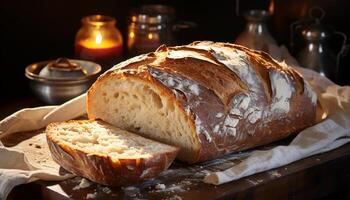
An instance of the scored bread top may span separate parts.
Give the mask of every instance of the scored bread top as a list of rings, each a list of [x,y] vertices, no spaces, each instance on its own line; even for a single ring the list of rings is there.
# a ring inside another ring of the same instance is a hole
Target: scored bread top
[[[264,52],[256,51],[237,45],[226,43],[219,43],[204,41],[182,46],[171,47],[161,46],[154,52],[132,58],[115,66],[99,78],[89,90],[87,111],[89,116],[100,118],[96,114],[98,109],[91,100],[94,92],[107,79],[119,79],[124,80],[141,79],[165,90],[180,104],[193,126],[201,144],[198,160],[190,161],[195,162],[208,159],[235,150],[240,150],[268,143],[285,137],[292,133],[305,128],[315,123],[317,98],[309,85],[298,72],[284,63],[277,62]]]
[[[53,141],[60,145],[69,146],[73,149],[76,149],[90,155],[107,156],[117,159],[149,158],[161,153],[169,151],[176,151],[177,148],[148,139],[124,130],[119,129],[104,122],[89,120],[81,120],[79,121],[71,121],[60,123],[54,123],[49,125],[46,132],[48,137]]]
[[[316,96],[300,74],[292,68],[287,66],[284,62],[280,63],[271,58],[268,54],[260,51],[255,51],[242,46],[226,43],[216,43],[208,41],[203,42],[195,42],[189,45],[171,47],[161,46],[156,52],[138,56],[121,63],[110,69],[107,73],[125,73],[143,75],[148,74],[150,68],[157,68],[167,72],[171,72],[194,81],[199,84],[212,91],[221,99],[224,104],[228,104],[230,99],[236,94],[242,92],[250,92],[254,94],[261,95],[267,103],[270,103],[277,94],[273,94],[273,90],[277,90],[280,86],[270,82],[274,81],[291,83],[290,89],[299,91],[306,94],[315,105],[316,101]],[[286,99],[278,99],[273,103],[277,103]],[[282,77],[273,77],[277,74]]]

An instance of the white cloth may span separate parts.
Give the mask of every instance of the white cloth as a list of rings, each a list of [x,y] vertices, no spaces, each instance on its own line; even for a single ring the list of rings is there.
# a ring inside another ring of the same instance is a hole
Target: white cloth
[[[48,106],[33,108],[29,108],[23,109],[15,113],[4,119],[0,123],[0,139],[7,135],[12,133],[17,132],[29,131],[39,129],[44,127],[50,123],[53,122],[63,121],[75,118],[85,114],[86,98],[86,94],[83,94],[65,103],[60,106]]]
[[[207,176],[204,178],[204,182],[216,185],[219,185],[228,182],[257,173],[279,167],[312,155],[328,151],[336,148],[350,141],[350,115],[347,113],[342,112],[332,115],[322,122],[301,132],[288,146],[278,146],[268,150],[262,151],[258,150],[254,152],[247,158],[240,163],[230,168],[223,171],[209,172]]]
[[[210,184],[218,185],[232,181],[264,171],[276,168],[285,165],[312,155],[332,150],[350,141],[350,86],[341,87],[333,83],[326,78],[313,71],[302,68],[295,67],[308,81],[317,94],[320,103],[325,113],[329,117],[319,123],[300,132],[288,146],[277,146],[269,150],[256,150],[248,157],[240,163],[222,171],[209,171],[203,181]],[[297,62],[290,57],[286,49],[282,47],[282,54],[285,54],[286,62],[290,65],[295,65]]]
[[[0,199],[5,199],[11,190],[17,185],[34,181],[39,180],[55,181],[62,180],[72,177],[73,175],[60,172],[60,166],[52,160],[46,141],[45,135],[42,133],[12,147],[4,147],[0,141]],[[85,114],[86,95],[84,94],[59,106],[49,106],[34,108],[29,108],[18,111],[0,122],[0,139],[7,135],[20,132],[36,130],[44,127],[50,123],[53,122],[63,121],[75,118]]]

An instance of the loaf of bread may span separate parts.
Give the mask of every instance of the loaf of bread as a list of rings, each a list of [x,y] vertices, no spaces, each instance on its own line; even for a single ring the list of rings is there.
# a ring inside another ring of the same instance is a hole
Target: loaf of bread
[[[101,119],[121,128],[135,132],[149,138],[180,147],[178,159],[191,163],[207,160],[229,152],[238,151],[275,141],[297,132],[315,123],[315,115],[317,100],[316,96],[308,84],[299,73],[284,63],[279,63],[263,52],[251,50],[242,46],[231,44],[205,41],[195,42],[189,45],[172,47],[161,46],[154,52],[132,58],[115,66],[99,78],[88,91],[87,106],[87,112],[90,119]]]
[[[53,159],[65,169],[77,175],[82,176],[100,184],[115,186],[126,185],[149,179],[154,177],[162,171],[168,168],[176,156],[179,149],[171,146],[147,139],[135,134],[119,129],[101,121],[78,120],[51,124],[46,128],[46,136]]]

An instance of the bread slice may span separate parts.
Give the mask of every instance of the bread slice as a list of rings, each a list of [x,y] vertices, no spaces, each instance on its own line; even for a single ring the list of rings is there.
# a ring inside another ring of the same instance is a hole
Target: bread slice
[[[138,182],[155,177],[159,173],[168,168],[176,156],[179,150],[178,148],[154,141],[115,127],[105,122],[97,120],[73,120],[67,122],[53,123],[47,126],[46,131],[47,140],[53,159],[65,169],[79,176],[84,177],[101,184],[115,186],[126,185]]]

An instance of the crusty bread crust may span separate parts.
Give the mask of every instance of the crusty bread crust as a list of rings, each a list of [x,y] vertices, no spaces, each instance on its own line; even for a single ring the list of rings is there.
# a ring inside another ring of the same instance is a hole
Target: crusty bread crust
[[[119,64],[100,77],[88,91],[87,106],[88,118],[95,119],[99,118],[122,128],[128,128],[125,121],[119,121],[118,116],[112,120],[103,113],[109,106],[119,104],[114,100],[101,106],[101,90],[108,84],[120,81],[143,83],[151,87],[159,96],[172,102],[179,108],[185,121],[193,141],[194,148],[191,152],[180,150],[178,158],[189,163],[193,163],[211,159],[226,153],[242,150],[272,142],[286,137],[314,124],[315,122],[317,101],[314,93],[310,88],[308,84],[298,72],[284,63],[279,63],[263,52],[251,50],[245,47],[227,43],[195,42],[189,45],[174,47],[161,47],[155,52],[140,56]],[[148,138],[158,139],[155,135],[156,130],[139,132]],[[186,148],[180,143],[170,142],[170,144]],[[114,91],[107,91],[107,93],[118,92],[120,88],[116,87]],[[121,107],[129,105],[117,105]],[[167,142],[164,138],[161,142]]]
[[[149,157],[116,159],[106,155],[88,153],[61,142],[51,134],[52,129],[63,123],[76,123],[77,121],[72,120],[67,122],[53,123],[47,126],[45,133],[46,132],[47,141],[52,155],[53,160],[59,164],[65,169],[77,175],[90,179],[90,180],[104,185],[115,186],[127,185],[143,181],[155,177],[161,172],[167,169],[175,158],[179,149],[173,146],[168,152],[160,152]],[[90,122],[86,120],[80,120],[80,122]]]

